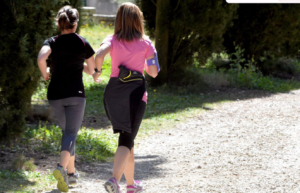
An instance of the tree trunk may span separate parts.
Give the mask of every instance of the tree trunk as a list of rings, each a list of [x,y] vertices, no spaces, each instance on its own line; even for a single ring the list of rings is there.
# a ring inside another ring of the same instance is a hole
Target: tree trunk
[[[169,41],[170,15],[170,11],[171,7],[170,4],[170,0],[157,0],[157,2],[156,7],[157,5],[156,14],[156,33],[155,46],[157,50],[158,54],[159,63],[160,63],[161,70],[159,74],[156,78],[151,80],[151,84],[154,85],[162,84],[166,82],[167,80],[169,61],[170,63],[169,56]]]

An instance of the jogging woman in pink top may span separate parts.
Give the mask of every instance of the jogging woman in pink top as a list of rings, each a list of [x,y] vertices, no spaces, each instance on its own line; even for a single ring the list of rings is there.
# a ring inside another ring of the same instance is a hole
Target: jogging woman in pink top
[[[140,192],[144,189],[140,181],[134,180],[134,140],[138,132],[145,111],[147,100],[147,95],[145,87],[144,72],[145,68],[149,75],[155,78],[159,72],[159,68],[156,51],[151,41],[144,35],[143,18],[143,14],[137,6],[131,3],[124,3],[118,10],[116,18],[114,35],[108,36],[102,43],[96,55],[96,72],[93,77],[97,83],[101,80],[97,78],[100,76],[104,58],[106,54],[110,53],[111,57],[111,65],[112,71],[109,82],[105,89],[104,102],[106,113],[113,126],[114,133],[120,133],[118,147],[114,157],[113,176],[104,185],[107,192],[112,193],[121,193],[120,188],[118,184],[124,172],[127,183],[127,193],[135,193]]]

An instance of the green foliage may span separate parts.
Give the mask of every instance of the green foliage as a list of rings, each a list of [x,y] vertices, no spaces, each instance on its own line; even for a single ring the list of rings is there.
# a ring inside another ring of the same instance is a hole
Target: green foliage
[[[237,5],[230,5],[225,2],[227,1],[219,0],[204,0],[206,1],[190,0],[181,1],[179,0],[170,1],[169,13],[164,11],[164,17],[168,17],[169,23],[165,22],[160,25],[164,26],[168,25],[169,29],[168,35],[169,39],[161,45],[168,48],[168,55],[160,56],[158,57],[168,57],[168,66],[163,68],[162,71],[167,70],[169,74],[165,77],[171,78],[173,73],[177,71],[181,71],[188,67],[192,66],[195,59],[203,64],[213,52],[219,52],[222,50],[223,34],[231,24],[232,19],[234,18]],[[147,28],[151,35],[155,36],[155,30],[159,30],[161,26],[157,25],[155,21],[156,16],[155,5],[158,1],[152,0],[138,0],[137,2],[144,13]],[[164,82],[167,80],[163,80],[160,82]]]
[[[228,52],[231,53],[235,50],[234,42],[242,47],[245,51],[245,58],[253,58],[257,61],[265,54],[269,56],[274,56],[277,58],[283,56],[294,56],[298,53],[300,40],[299,39],[300,33],[299,29],[300,25],[300,15],[299,11],[300,5],[292,4],[240,4],[237,12],[238,16],[237,18],[233,20],[234,25],[228,29],[224,36],[225,38],[224,44]]]
[[[180,93],[186,93],[184,94],[191,93],[199,93],[204,91],[207,90],[208,87],[207,86],[203,80],[200,72],[197,68],[193,67],[189,67],[189,68],[184,69],[181,71],[175,71],[171,76],[173,77],[169,77],[172,79],[172,84],[169,84],[168,87],[173,90],[177,90]]]
[[[117,143],[117,141],[116,136],[109,135],[106,133],[100,131],[90,130],[89,130],[85,128],[84,129],[80,131],[76,141],[76,154],[80,155],[84,161],[104,161],[113,156],[116,149]]]
[[[20,155],[15,158],[15,159],[12,163],[12,168],[15,170],[33,171],[37,170],[36,169],[36,166],[34,164],[34,160],[33,158],[27,159],[24,155]]]
[[[260,68],[263,73],[263,74],[268,75],[272,75],[272,76],[281,78],[290,79],[295,77],[299,75],[300,73],[300,63],[296,59],[288,58],[276,58],[262,59],[262,56],[261,58],[262,62],[261,63]]]
[[[25,130],[25,118],[30,107],[31,97],[41,80],[41,75],[37,65],[36,58],[44,40],[54,35],[57,31],[57,27],[55,24],[54,19],[60,7],[69,2],[65,0],[15,0],[13,1],[1,1],[1,8],[0,17],[1,21],[0,36],[1,40],[0,49],[0,72],[1,70],[0,79],[0,141],[13,139],[19,136]],[[73,7],[81,6],[82,1],[78,0],[69,0]]]
[[[52,190],[52,186],[54,186],[57,182],[54,177],[51,171],[47,169],[47,171],[42,173],[34,171],[26,171],[22,170],[14,171],[0,169],[0,190],[2,190],[8,193],[29,193],[36,192],[39,190]]]
[[[111,27],[104,27],[104,26],[100,24],[101,25],[93,26],[89,26],[84,28],[80,31],[80,35],[88,40],[92,47],[95,51],[100,47],[100,45],[102,42],[106,37],[106,36],[111,35],[114,33],[114,29]]]
[[[136,3],[140,8],[142,10],[145,22],[145,28],[148,35],[150,35],[151,38],[153,38],[155,37],[155,33],[156,17],[156,1],[158,0],[136,0]]]
[[[89,130],[83,127],[79,132],[77,137],[76,144],[76,154],[80,156],[83,161],[102,161],[112,157],[114,152],[116,148],[116,137],[108,134],[100,130],[98,131],[93,129]],[[19,146],[24,147],[28,149],[32,149],[36,152],[41,152],[51,154],[58,154],[60,151],[62,133],[60,128],[53,125],[49,126],[40,126],[37,128],[28,128],[22,137],[22,139],[19,143]]]
[[[209,69],[209,71],[205,70],[202,70],[202,76],[205,82],[210,85],[225,86],[230,86],[242,88],[255,89],[264,90],[274,92],[284,92],[289,91],[295,88],[300,88],[300,82],[292,80],[286,81],[276,78],[269,76],[265,76],[257,69],[255,59],[247,60],[245,59],[244,50],[240,46],[236,46],[235,51],[232,55],[234,59],[231,59],[230,68],[229,70],[223,69],[218,72],[217,73],[216,68],[212,63],[213,59],[209,60],[206,65],[206,69]],[[294,67],[296,73],[299,68],[299,64],[294,61],[286,60],[290,61],[289,65]],[[275,59],[271,62],[278,63],[278,68],[281,68],[285,65],[281,64],[286,61],[283,59],[283,61]],[[276,66],[275,64],[270,66]]]
[[[57,0],[44,0],[42,4],[40,0],[28,0],[24,2],[23,0],[15,0],[13,1],[1,1],[1,6],[2,10],[0,14],[1,20],[0,36],[1,40],[0,49],[0,72],[1,70],[0,79],[0,140],[6,140],[17,137],[24,129],[25,122],[24,119],[30,106],[31,96],[36,88],[41,76],[37,66],[36,60],[38,53],[43,41],[48,37],[52,36],[56,29],[52,22],[56,11],[59,8],[61,1]]]
[[[228,69],[230,68],[230,64],[231,62],[229,58],[229,55],[223,52],[219,54],[213,53],[211,58],[208,59],[204,66],[207,69],[215,70],[215,69],[219,70]],[[199,66],[197,61],[197,65],[195,66]]]

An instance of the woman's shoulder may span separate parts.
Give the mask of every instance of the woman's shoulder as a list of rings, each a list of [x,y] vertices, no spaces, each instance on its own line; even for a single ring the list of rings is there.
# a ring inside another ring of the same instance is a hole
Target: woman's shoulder
[[[107,42],[107,40],[111,41],[116,40],[116,35],[112,34],[111,35],[107,35],[104,40],[106,40]]]
[[[60,35],[55,35],[57,36],[50,37],[44,40],[44,41],[43,45],[49,45],[50,47],[50,44],[54,43],[59,36]]]
[[[76,33],[75,34],[80,40],[81,38],[81,41],[85,44],[89,44],[88,40],[85,40],[87,39],[83,37]]]
[[[151,45],[152,43],[151,39],[147,36],[145,35],[142,39],[142,41],[146,43],[147,45]]]

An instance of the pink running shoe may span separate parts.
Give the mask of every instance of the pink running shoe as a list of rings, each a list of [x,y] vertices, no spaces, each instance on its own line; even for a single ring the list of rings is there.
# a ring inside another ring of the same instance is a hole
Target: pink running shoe
[[[113,177],[109,179],[104,185],[105,188],[108,193],[121,193],[120,186],[118,184],[117,180]]]
[[[143,191],[143,184],[139,181],[135,180],[134,182],[136,183],[133,185],[127,186],[127,193],[138,193]]]

